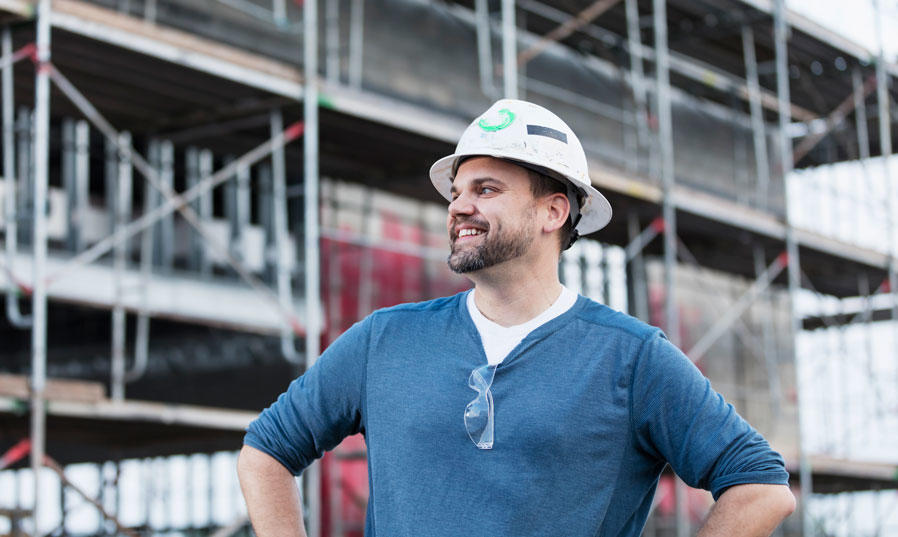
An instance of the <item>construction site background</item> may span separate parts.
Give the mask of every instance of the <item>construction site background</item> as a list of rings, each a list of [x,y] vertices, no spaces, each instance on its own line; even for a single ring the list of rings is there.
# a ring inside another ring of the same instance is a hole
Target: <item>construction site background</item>
[[[580,241],[564,255],[558,274],[571,289],[663,328],[722,393],[785,457],[801,507],[777,535],[898,536],[898,299],[897,167],[892,152],[898,66],[889,48],[898,28],[895,2],[862,4],[876,30],[858,38],[825,29],[780,1],[728,0],[511,1],[323,0],[298,4],[274,0],[0,0],[3,136],[0,190],[0,281],[7,313],[0,317],[0,535],[251,535],[233,465],[245,425],[349,326],[377,308],[453,294],[470,286],[446,267],[445,204],[426,179],[429,163],[449,152],[467,122],[501,95],[524,97],[552,109],[578,133],[589,156],[593,183],[610,197],[616,215],[608,229]],[[368,482],[363,439],[352,436],[299,479],[312,536],[362,536]],[[712,504],[709,493],[686,488],[668,471],[662,476],[645,536],[694,534]]]

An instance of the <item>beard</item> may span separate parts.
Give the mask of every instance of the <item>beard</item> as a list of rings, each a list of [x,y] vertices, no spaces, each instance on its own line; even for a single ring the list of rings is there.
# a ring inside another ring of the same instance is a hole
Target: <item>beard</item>
[[[520,257],[526,253],[533,241],[533,235],[524,227],[509,231],[504,231],[501,224],[497,224],[494,229],[488,229],[483,241],[475,247],[464,250],[457,249],[455,238],[451,243],[451,252],[447,260],[449,268],[454,272],[461,274],[477,271]]]

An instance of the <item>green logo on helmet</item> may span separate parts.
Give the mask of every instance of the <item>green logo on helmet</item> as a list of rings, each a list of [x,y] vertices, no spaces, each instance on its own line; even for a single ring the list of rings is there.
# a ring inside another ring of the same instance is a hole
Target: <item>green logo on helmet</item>
[[[478,123],[478,124],[483,131],[493,132],[501,130],[509,126],[514,120],[515,114],[506,108],[498,111],[498,113],[501,117],[501,121],[497,123],[489,124],[485,118],[481,118]]]

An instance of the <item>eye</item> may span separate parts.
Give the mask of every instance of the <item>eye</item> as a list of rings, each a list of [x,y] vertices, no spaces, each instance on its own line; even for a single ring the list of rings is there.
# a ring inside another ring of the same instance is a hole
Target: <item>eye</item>
[[[497,192],[497,189],[494,188],[489,186],[483,186],[480,190],[481,195],[482,194],[489,194]]]

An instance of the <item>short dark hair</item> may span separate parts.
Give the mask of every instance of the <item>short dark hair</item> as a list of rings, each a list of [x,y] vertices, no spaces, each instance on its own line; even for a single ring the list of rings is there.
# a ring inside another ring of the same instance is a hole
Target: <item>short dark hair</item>
[[[567,195],[568,190],[566,185],[561,181],[528,167],[526,168],[531,181],[531,191],[535,199],[538,198],[558,193]],[[560,245],[561,251],[567,250],[579,237],[579,235],[573,228],[571,217],[576,215],[570,215],[560,230]],[[573,205],[570,210],[574,210]]]

